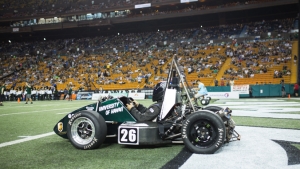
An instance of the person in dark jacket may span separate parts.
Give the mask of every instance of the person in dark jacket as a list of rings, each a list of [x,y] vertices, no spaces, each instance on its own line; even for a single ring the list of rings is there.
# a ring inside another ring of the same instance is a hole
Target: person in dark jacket
[[[72,101],[72,87],[70,86],[68,91],[68,95],[69,95],[68,101]]]
[[[138,121],[151,121],[155,119],[160,113],[163,101],[163,97],[165,88],[166,86],[166,82],[161,82],[156,85],[153,91],[152,101],[157,103],[155,103],[151,105],[147,108],[135,100],[131,100],[131,102],[126,104],[127,108],[130,112],[136,119]]]
[[[127,104],[127,108],[130,112],[137,120],[138,121],[151,121],[155,119],[159,114],[162,106],[162,102],[158,102],[154,104],[153,104],[147,108],[148,107],[146,107],[134,100],[134,101],[130,102],[132,103]]]
[[[282,93],[282,97],[285,97],[286,93],[285,86],[283,84],[281,88]]]
[[[3,106],[3,103],[2,103],[4,100],[4,92],[6,88],[5,87],[5,83],[3,83],[3,86],[0,82],[0,106]]]
[[[67,95],[68,95],[68,91],[65,87],[64,92],[64,99],[62,100],[65,100]]]

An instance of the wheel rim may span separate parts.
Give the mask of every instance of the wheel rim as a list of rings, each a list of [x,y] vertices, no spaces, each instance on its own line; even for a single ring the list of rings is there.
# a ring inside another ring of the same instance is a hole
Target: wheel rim
[[[202,119],[195,122],[191,125],[191,129],[188,134],[188,138],[189,140],[195,147],[200,148],[206,148],[211,146],[217,141],[216,138],[218,135],[218,131],[216,126],[208,120],[204,119]]]
[[[90,143],[93,139],[95,135],[95,127],[93,122],[89,119],[84,117],[80,117],[75,120],[74,121],[71,127],[71,135],[74,141],[79,144],[83,144],[82,145]]]

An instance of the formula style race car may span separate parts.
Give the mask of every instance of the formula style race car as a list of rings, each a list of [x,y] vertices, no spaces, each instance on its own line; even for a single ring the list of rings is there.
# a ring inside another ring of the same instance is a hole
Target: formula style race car
[[[240,139],[240,135],[234,130],[235,124],[231,117],[232,112],[229,108],[225,108],[214,106],[203,107],[196,105],[192,98],[193,92],[188,85],[184,75],[179,70],[178,64],[174,55],[170,68],[167,81],[161,82],[157,84],[153,92],[153,98],[157,98],[157,94],[163,99],[159,107],[160,112],[155,119],[150,121],[140,121],[132,115],[125,105],[132,102],[132,99],[125,97],[101,99],[95,103],[83,107],[71,112],[54,125],[54,132],[61,137],[69,140],[73,146],[79,149],[93,149],[97,148],[106,140],[111,137],[114,137],[118,144],[131,145],[148,145],[169,144],[175,142],[183,142],[186,147],[193,153],[206,154],[211,154],[218,150],[222,145],[231,141]],[[209,99],[206,103],[209,103]]]

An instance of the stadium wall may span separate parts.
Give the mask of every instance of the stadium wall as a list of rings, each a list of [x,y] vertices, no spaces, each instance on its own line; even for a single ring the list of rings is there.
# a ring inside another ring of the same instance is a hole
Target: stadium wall
[[[265,85],[251,85],[252,89],[252,96],[255,97],[281,97],[282,93],[281,92],[281,84],[267,84]],[[214,86],[212,87],[207,87],[208,92],[229,92],[231,91],[231,87],[229,86]],[[286,95],[290,94],[292,96],[294,92],[293,88],[294,86],[294,84],[285,84]],[[248,94],[240,94],[240,98],[244,98],[249,97],[251,96]]]

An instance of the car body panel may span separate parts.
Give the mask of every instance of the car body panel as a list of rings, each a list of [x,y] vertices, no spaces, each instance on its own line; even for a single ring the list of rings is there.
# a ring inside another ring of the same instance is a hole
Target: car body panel
[[[77,113],[84,110],[96,111],[97,112],[102,116],[107,123],[108,127],[107,135],[117,135],[117,127],[121,124],[126,121],[136,122],[136,120],[130,113],[124,104],[117,98],[113,98],[115,99],[108,100],[103,102],[99,101],[95,103],[82,107],[76,110],[69,113],[56,124],[53,129],[56,134],[63,138],[67,139],[67,125],[69,122],[70,118],[74,116]]]

